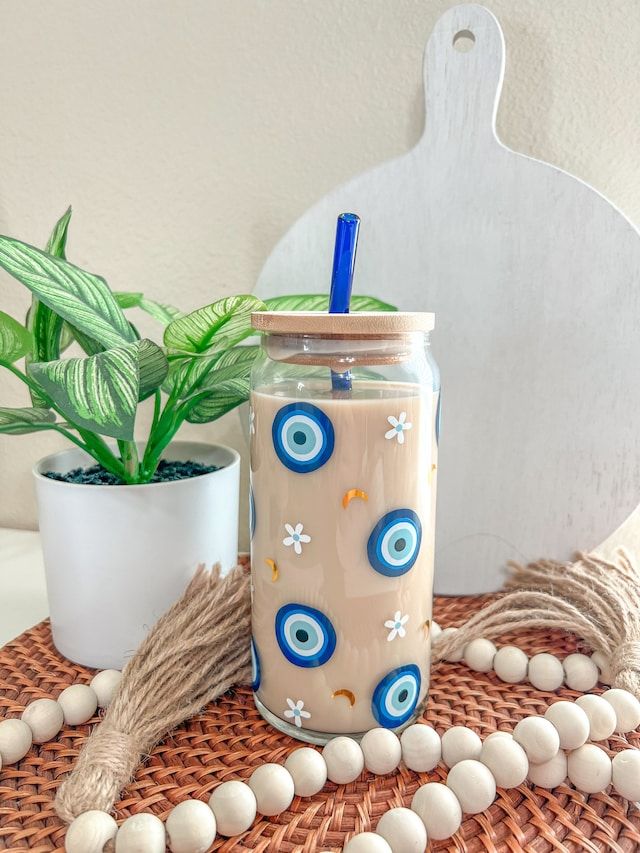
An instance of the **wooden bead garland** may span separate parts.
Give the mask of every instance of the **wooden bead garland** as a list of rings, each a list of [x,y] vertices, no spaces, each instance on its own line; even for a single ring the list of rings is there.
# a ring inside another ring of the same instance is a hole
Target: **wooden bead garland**
[[[374,728],[365,733],[360,743],[364,758],[365,769],[376,775],[385,775],[396,770],[400,762],[402,753],[401,744],[397,736],[391,730],[383,728]]]
[[[392,808],[381,817],[376,832],[363,832],[353,837],[344,847],[345,853],[387,853],[398,850],[414,853],[424,850],[428,839],[442,840],[458,831],[464,814],[479,814],[495,799],[496,787],[516,787],[526,779],[550,790],[568,779],[579,790],[589,794],[604,791],[611,783],[618,794],[633,801],[640,801],[640,750],[626,749],[612,758],[588,740],[607,739],[614,731],[626,733],[640,726],[640,701],[627,691],[615,688],[600,695],[586,694],[574,702],[560,701],[549,706],[544,717],[532,716],[520,720],[512,733],[494,732],[482,741],[474,731],[462,726],[451,728],[440,737],[429,725],[413,724],[399,737],[389,729],[374,729],[363,736],[361,744],[344,735],[328,741],[322,752],[304,746],[291,753],[284,764],[265,764],[255,768],[248,784],[233,780],[217,786],[208,803],[190,799],[173,808],[164,824],[152,814],[137,814],[126,819],[120,828],[106,812],[88,811],[76,818],[67,830],[66,849],[71,853],[91,853],[115,838],[115,853],[162,853],[167,842],[172,853],[205,853],[217,834],[232,837],[248,830],[258,812],[271,817],[289,808],[294,796],[313,796],[321,790],[327,778],[339,784],[353,782],[365,768],[378,775],[394,772],[401,759],[408,768],[421,772],[433,769],[441,759],[449,768],[446,784],[428,783],[416,790],[410,808]],[[113,670],[97,674],[90,685],[73,685],[62,692],[58,700],[38,699],[25,708],[21,719],[0,721],[0,767],[21,760],[33,744],[45,742],[58,734],[63,722],[76,725],[90,720],[97,708],[109,705],[121,675]],[[476,671],[488,672],[492,665],[511,684],[524,679],[526,656],[513,646],[497,651],[491,642],[475,640],[464,651],[464,660]],[[571,654],[560,667],[569,686],[580,684],[591,690],[596,659]],[[559,667],[548,662],[552,655],[536,655],[527,662],[526,674],[531,682],[557,683]],[[442,630],[433,622],[436,634]]]
[[[418,815],[410,809],[400,807],[391,809],[384,813],[378,822],[376,829],[376,833],[386,840],[394,853],[401,851],[405,853],[424,853],[427,843],[427,832],[424,824]]]
[[[494,737],[490,736],[484,740],[478,760],[490,770],[498,787],[509,788],[517,787],[526,780],[529,767],[529,763],[526,753],[513,737]]]
[[[33,743],[40,744],[48,742],[58,735],[64,723],[64,713],[61,705],[57,701],[43,697],[34,701],[27,706],[21,717],[22,721],[28,725],[31,731]]]
[[[554,788],[565,782],[567,775],[567,757],[565,751],[559,750],[557,754],[549,760],[540,764],[530,764],[527,776],[529,781],[538,786],[549,790]]]
[[[265,816],[275,816],[286,810],[290,806],[294,796],[294,782],[291,775],[284,766],[274,763],[266,763],[256,768],[253,772],[248,783],[255,796],[257,812]]]
[[[199,800],[192,799],[184,801],[173,808],[166,820],[167,843],[172,853],[205,853],[216,838],[216,822],[214,814],[207,804]]]
[[[475,759],[479,757],[482,749],[482,742],[479,736],[472,730],[467,727],[461,726],[455,726],[445,731],[441,739],[443,763],[449,768],[453,767],[458,763],[466,759]]]
[[[66,853],[85,853],[89,850],[102,850],[107,841],[114,839],[118,830],[118,825],[112,816],[102,811],[92,810],[79,815],[67,831],[65,839],[65,847]]]
[[[576,703],[586,714],[589,720],[590,727],[589,738],[592,741],[606,740],[612,735],[616,728],[617,720],[616,712],[613,708],[605,699],[598,695],[594,694],[585,694],[577,699]]]

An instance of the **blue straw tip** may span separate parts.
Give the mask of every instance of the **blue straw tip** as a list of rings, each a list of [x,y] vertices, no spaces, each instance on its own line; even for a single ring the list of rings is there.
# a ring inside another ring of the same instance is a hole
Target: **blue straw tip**
[[[344,222],[348,223],[352,223],[359,222],[360,218],[357,214],[346,212],[339,215],[338,219]]]

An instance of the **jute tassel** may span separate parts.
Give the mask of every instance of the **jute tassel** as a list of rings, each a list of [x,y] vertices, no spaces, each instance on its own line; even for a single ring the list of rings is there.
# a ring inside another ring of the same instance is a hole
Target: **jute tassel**
[[[575,562],[565,563],[543,560],[524,566],[510,564],[511,574],[505,586],[507,594],[478,612],[456,633],[433,643],[432,660],[438,661],[462,649],[469,641],[478,637],[494,638],[513,631],[536,629],[559,629],[575,634],[586,642],[592,651],[601,652],[607,661],[612,685],[628,690],[640,698],[640,577],[629,555],[621,549],[612,563],[593,554],[579,554]]]
[[[143,757],[171,730],[236,684],[250,682],[251,672],[249,645],[250,625],[249,575],[239,566],[221,580],[217,569],[208,573],[201,565],[181,599],[159,620],[124,670],[119,689],[102,722],[94,731],[81,751],[73,773],[61,786],[55,801],[56,812],[68,823],[77,815],[91,809],[110,811],[120,792],[130,780]]]

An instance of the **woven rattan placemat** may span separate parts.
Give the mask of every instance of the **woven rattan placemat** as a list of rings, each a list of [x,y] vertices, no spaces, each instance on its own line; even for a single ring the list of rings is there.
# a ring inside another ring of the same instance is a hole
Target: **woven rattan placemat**
[[[297,743],[271,728],[255,711],[249,689],[240,688],[174,732],[155,749],[117,805],[117,819],[148,809],[164,818],[172,806],[191,796],[206,800],[219,782],[235,778],[246,779],[256,766],[267,761],[282,762]],[[604,794],[585,796],[565,785],[551,792],[525,785],[511,791],[501,791],[489,812],[465,820],[459,833],[450,840],[432,845],[434,850],[469,851],[640,850],[640,813],[620,797]],[[386,778],[365,774],[355,783],[339,787],[329,784],[315,799],[295,799],[288,811],[274,819],[258,819],[243,837],[216,841],[213,850],[302,851],[339,850],[352,833],[375,828],[379,816],[390,807],[408,805],[419,784],[446,778],[441,767],[426,775],[402,769]],[[0,769],[0,850],[63,851],[64,827],[51,808],[56,789],[71,767],[92,725],[64,729],[56,741],[33,749],[17,766]],[[505,685],[492,674],[471,673],[463,664],[441,664],[433,667],[429,705],[425,718],[441,732],[453,725],[467,724],[483,736],[499,728],[510,730],[523,715],[542,713],[557,694],[541,693],[527,684]],[[0,650],[0,717],[17,716],[32,699],[57,696],[71,682],[89,682],[91,672],[64,660],[53,648],[47,621],[39,624]],[[444,626],[459,624],[490,598],[435,599],[434,617]],[[529,654],[548,650],[563,657],[577,648],[573,639],[563,634],[518,636],[516,643]],[[613,753],[631,744],[640,749],[640,734],[628,738],[614,736],[608,744]],[[563,689],[561,696],[572,699],[578,694]],[[516,641],[516,637],[505,635],[503,643]]]

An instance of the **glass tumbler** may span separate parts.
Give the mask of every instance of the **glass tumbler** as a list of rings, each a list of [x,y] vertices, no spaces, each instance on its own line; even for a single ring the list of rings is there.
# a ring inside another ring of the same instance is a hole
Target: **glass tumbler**
[[[428,344],[435,317],[428,313],[360,313],[335,315],[312,312],[258,312],[252,318],[254,328],[263,333],[261,350],[252,372],[251,409],[251,521],[253,690],[258,711],[276,728],[302,740],[321,744],[340,733],[357,737],[377,725],[398,731],[418,718],[426,701],[429,681],[435,505],[440,408],[440,376]]]

